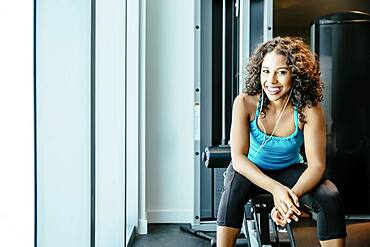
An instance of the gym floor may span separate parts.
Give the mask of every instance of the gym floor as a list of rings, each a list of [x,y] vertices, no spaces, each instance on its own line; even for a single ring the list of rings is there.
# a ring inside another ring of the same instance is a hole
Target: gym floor
[[[137,235],[134,240],[130,247],[190,247],[194,246],[198,247],[210,247],[210,241],[198,237],[180,230],[180,226],[190,226],[186,224],[150,224],[148,227],[148,235]]]
[[[133,240],[129,247],[204,247],[210,247],[210,241],[193,235],[180,230],[180,226],[190,226],[186,224],[150,224],[148,230],[148,235],[137,235]],[[370,246],[370,221],[347,221],[347,233],[346,246],[355,247],[361,247]],[[315,222],[307,221],[294,226],[293,225],[294,236],[298,247],[311,247],[320,246],[316,236]],[[214,236],[215,232],[210,234]],[[282,246],[291,246],[285,244]]]

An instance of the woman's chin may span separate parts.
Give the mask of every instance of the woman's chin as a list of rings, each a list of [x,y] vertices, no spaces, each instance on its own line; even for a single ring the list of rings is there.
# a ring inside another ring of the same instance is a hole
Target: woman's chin
[[[269,101],[275,101],[281,98],[282,96],[282,94],[280,93],[273,93],[265,92]]]

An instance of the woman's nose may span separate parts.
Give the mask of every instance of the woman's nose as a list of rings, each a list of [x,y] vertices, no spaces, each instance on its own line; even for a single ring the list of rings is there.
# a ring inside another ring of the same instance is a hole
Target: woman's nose
[[[276,74],[274,73],[270,73],[268,77],[268,83],[269,83],[273,84],[277,82],[276,78]]]

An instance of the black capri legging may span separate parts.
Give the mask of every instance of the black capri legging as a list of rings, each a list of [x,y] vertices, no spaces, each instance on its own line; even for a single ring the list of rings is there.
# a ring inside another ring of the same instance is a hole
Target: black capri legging
[[[336,187],[330,180],[323,178],[321,182],[313,189],[300,198],[300,203],[313,210],[317,215],[317,234],[319,240],[327,240],[331,239],[342,238],[346,236],[346,229],[344,212],[340,196]],[[226,172],[224,183],[224,187],[219,206],[217,220],[217,225],[222,226],[226,226],[240,229],[242,225],[244,208],[249,199],[260,193],[267,193],[265,191],[254,184],[233,169],[232,164],[230,164]],[[265,170],[261,169],[265,174],[291,189],[306,168],[306,164],[299,163],[280,170]]]

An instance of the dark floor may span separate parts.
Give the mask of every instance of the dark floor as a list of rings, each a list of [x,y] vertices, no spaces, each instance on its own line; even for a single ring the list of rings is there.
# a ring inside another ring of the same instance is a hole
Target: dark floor
[[[209,247],[211,241],[200,238],[188,233],[184,232],[180,230],[180,226],[190,226],[185,224],[150,224],[148,230],[148,235],[140,235],[136,236],[131,247],[190,247],[194,246],[198,247]]]
[[[190,226],[183,224],[150,224],[147,235],[137,235],[130,246],[133,247],[198,247],[210,247],[210,241],[193,235],[180,230],[180,226]],[[356,221],[347,221],[347,233],[346,246],[351,247],[370,247],[370,222]],[[320,246],[316,236],[315,222],[306,222],[295,226],[294,225],[293,229],[297,247],[311,247]],[[215,235],[215,233],[210,233],[210,235]]]

